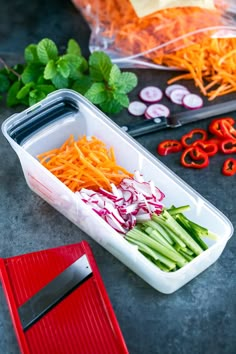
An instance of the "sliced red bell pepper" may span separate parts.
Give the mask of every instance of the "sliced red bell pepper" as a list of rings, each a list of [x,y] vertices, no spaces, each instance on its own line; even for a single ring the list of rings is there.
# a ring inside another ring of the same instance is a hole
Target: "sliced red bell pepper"
[[[230,139],[232,138],[223,140],[222,141],[220,145],[220,150],[225,154],[229,154],[236,153],[236,139]]]
[[[208,128],[210,133],[222,139],[229,138],[236,138],[236,131],[234,127],[235,120],[234,119],[230,117],[225,117],[227,118],[223,118],[215,119],[210,123]]]
[[[200,147],[196,146],[190,146],[184,150],[181,156],[181,164],[185,167],[194,168],[199,169],[207,167],[209,164],[209,158],[206,152],[203,151]]]
[[[192,129],[191,131],[186,134],[182,136],[181,141],[182,146],[186,148],[190,147],[193,143],[194,142],[199,140],[202,141],[207,140],[208,136],[208,134],[206,130],[199,128],[195,128],[197,129]]]
[[[173,140],[169,139],[171,140],[165,140],[158,144],[157,151],[159,155],[163,155],[164,156],[170,153],[174,153],[178,152],[182,150],[182,144],[177,140]]]
[[[222,167],[222,173],[226,176],[234,176],[232,175],[236,174],[236,159],[232,158],[229,158],[225,160]]]
[[[217,145],[219,150],[220,146],[220,145],[222,141],[223,140],[217,137],[212,137],[208,139],[207,142],[209,143],[213,143]]]
[[[200,147],[203,151],[207,153],[208,156],[214,156],[218,151],[218,146],[215,142],[208,140],[204,141],[198,140],[191,145],[193,146]]]
[[[227,121],[226,121],[222,123],[223,127],[223,131],[225,132],[225,135],[230,137],[236,139],[236,130],[232,124],[231,124]]]

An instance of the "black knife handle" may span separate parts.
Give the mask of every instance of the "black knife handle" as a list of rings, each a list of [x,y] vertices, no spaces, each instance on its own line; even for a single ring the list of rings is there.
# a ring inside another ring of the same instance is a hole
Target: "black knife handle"
[[[128,124],[120,127],[123,130],[133,137],[141,136],[150,133],[167,128],[168,126],[166,117],[159,117],[157,118],[152,119],[148,120],[145,120],[139,123],[135,124]]]

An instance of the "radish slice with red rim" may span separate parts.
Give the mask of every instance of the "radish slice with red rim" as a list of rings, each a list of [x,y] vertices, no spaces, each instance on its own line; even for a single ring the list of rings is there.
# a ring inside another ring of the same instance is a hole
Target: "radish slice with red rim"
[[[184,96],[183,100],[183,104],[186,108],[191,109],[198,109],[202,107],[203,105],[203,100],[200,96],[196,94],[191,94],[191,93],[189,94]]]
[[[161,100],[163,96],[163,93],[161,89],[155,86],[147,86],[140,91],[139,96],[141,100],[145,102],[152,103],[157,102]]]
[[[144,113],[146,119],[153,119],[159,117],[168,117],[170,115],[170,111],[168,107],[162,104],[152,104],[146,109],[145,114]]]
[[[145,103],[138,101],[133,101],[132,103],[131,101],[128,107],[128,112],[133,115],[135,116],[139,116],[143,115],[147,107]]]
[[[155,185],[153,181],[146,182],[139,171],[135,171],[134,176],[125,178],[121,182],[118,186],[111,184],[112,191],[108,191],[102,188],[101,188],[96,192],[84,188],[79,192],[74,193],[94,211],[102,218],[114,229],[118,232],[123,234],[135,226],[136,223],[141,221],[150,220],[152,214],[154,213],[158,215],[162,212],[164,205],[162,204],[162,200],[165,196]]]
[[[170,99],[173,103],[181,105],[183,104],[183,100],[184,96],[190,93],[186,88],[182,89],[183,88],[175,89],[170,93]]]
[[[165,89],[165,93],[168,98],[170,98],[170,95],[173,90],[177,89],[181,89],[186,90],[188,91],[187,87],[183,86],[185,85],[177,84],[173,84],[166,87],[168,88]]]

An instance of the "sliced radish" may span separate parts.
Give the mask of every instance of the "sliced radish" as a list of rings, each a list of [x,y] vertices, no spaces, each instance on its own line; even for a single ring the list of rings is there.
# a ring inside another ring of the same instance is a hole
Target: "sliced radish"
[[[183,86],[185,85],[177,84],[173,84],[166,87],[168,88],[165,89],[165,93],[168,98],[170,98],[170,95],[173,90],[177,89],[181,89],[186,90],[188,91],[187,87]]]
[[[141,100],[145,102],[152,103],[157,102],[161,100],[163,96],[163,93],[161,89],[155,86],[147,86],[140,91],[139,96]]]
[[[147,107],[145,103],[138,101],[134,101],[129,104],[128,109],[129,113],[135,116],[139,116],[143,115]]]
[[[168,117],[170,115],[170,111],[168,107],[162,104],[151,104],[146,110],[144,114],[146,119],[153,119],[159,117]]]
[[[141,174],[137,171],[135,171],[133,178],[124,178],[118,186],[111,185],[113,191],[106,191],[105,189],[101,188],[96,192],[87,189],[83,189],[79,192],[75,193],[77,196],[119,233],[125,233],[129,230],[134,227],[136,223],[141,221],[150,220],[152,213],[160,214],[164,206],[161,201],[166,196],[155,186],[153,181],[146,182]]]
[[[170,99],[173,103],[181,105],[183,104],[183,100],[184,96],[190,93],[186,88],[182,89],[184,88],[176,88],[178,89],[174,89],[170,94]]]
[[[192,93],[185,95],[183,99],[183,104],[186,108],[191,109],[198,109],[202,107],[203,105],[203,100],[200,96],[196,94],[190,94]]]

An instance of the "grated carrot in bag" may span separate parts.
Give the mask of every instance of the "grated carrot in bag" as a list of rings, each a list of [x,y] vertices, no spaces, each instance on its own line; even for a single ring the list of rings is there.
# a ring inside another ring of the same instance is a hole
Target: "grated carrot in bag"
[[[157,1],[111,0],[72,0],[76,7],[80,10],[90,26],[92,33],[90,44],[90,50],[104,50],[111,58],[113,62],[123,66],[127,63],[139,64],[148,67],[179,69],[186,71],[186,75],[175,77],[174,82],[184,77],[193,80],[196,86],[200,88],[201,92],[211,100],[221,95],[235,91],[236,74],[233,68],[236,67],[235,49],[236,27],[234,18],[227,11],[232,4],[231,0],[197,1]],[[158,10],[151,12],[147,15],[140,17],[135,10],[133,3],[148,3],[159,4]],[[222,54],[229,53],[225,60],[221,61]]]

